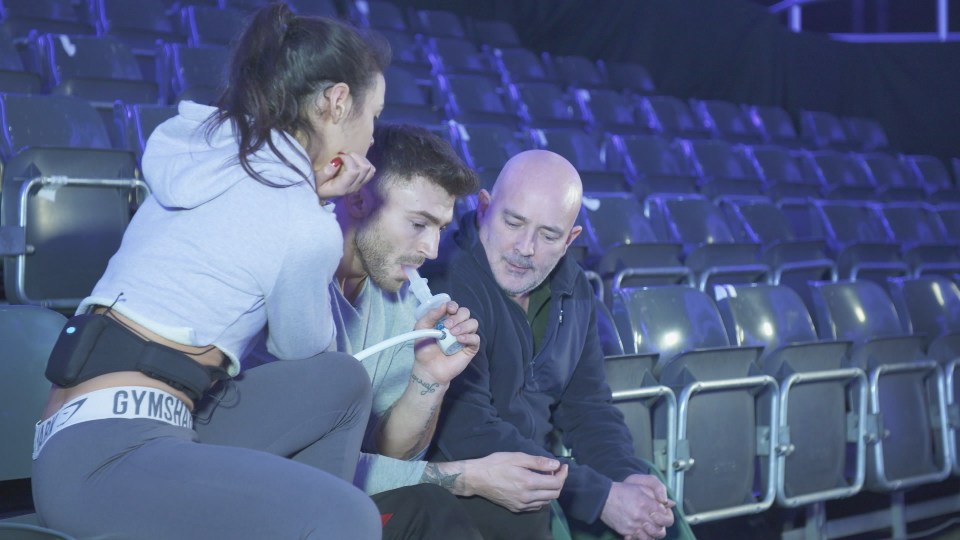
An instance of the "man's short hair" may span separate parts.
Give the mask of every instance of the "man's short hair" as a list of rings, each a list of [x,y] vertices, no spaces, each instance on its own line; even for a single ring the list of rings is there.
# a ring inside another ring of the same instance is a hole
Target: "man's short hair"
[[[421,176],[442,188],[453,197],[458,198],[477,192],[479,188],[479,180],[477,174],[465,164],[447,141],[424,128],[405,124],[378,124],[374,131],[374,142],[367,154],[367,159],[378,169],[372,183],[380,199],[385,200],[389,184],[407,182],[417,176]]]

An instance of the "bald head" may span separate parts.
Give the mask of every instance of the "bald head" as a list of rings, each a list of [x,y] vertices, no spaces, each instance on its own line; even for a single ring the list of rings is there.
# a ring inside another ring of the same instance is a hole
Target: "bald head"
[[[567,228],[573,225],[581,205],[583,189],[581,180],[575,167],[561,155],[545,150],[530,150],[518,154],[509,160],[500,172],[491,194],[491,204],[495,204],[499,199],[512,200],[530,198],[562,215],[568,223]]]
[[[482,190],[479,195],[478,217],[479,235],[495,278],[502,289],[525,308],[529,293],[545,280],[564,254],[567,248],[580,232],[580,227],[575,225],[582,198],[582,185],[578,172],[567,160],[557,154],[542,150],[533,150],[518,154],[508,161],[502,170],[491,193]]]

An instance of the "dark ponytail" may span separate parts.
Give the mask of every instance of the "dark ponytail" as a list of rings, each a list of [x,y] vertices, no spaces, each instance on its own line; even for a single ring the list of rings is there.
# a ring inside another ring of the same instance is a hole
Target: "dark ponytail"
[[[233,122],[239,145],[238,159],[243,169],[255,179],[267,185],[276,186],[251,167],[249,158],[266,145],[284,163],[306,179],[308,174],[295,168],[276,148],[270,136],[272,130],[282,131],[286,137],[299,132],[312,133],[305,108],[317,94],[340,82],[347,83],[355,104],[352,114],[359,114],[366,93],[374,85],[375,75],[384,71],[390,60],[389,46],[384,39],[361,34],[358,30],[334,20],[318,17],[296,16],[285,3],[279,2],[260,9],[254,16],[234,47],[229,66],[227,86],[217,101],[219,110],[208,127],[211,131],[227,120]]]

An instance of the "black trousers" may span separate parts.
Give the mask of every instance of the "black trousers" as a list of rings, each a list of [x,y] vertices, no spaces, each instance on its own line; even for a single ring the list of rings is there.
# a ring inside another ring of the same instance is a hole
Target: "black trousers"
[[[371,496],[380,511],[383,525],[383,540],[481,540],[486,537],[481,535],[470,515],[457,498],[445,489],[432,484],[417,484],[384,492]]]
[[[515,513],[486,499],[478,496],[458,498],[460,502],[478,528],[484,540],[552,540],[550,506],[548,505],[538,511]]]

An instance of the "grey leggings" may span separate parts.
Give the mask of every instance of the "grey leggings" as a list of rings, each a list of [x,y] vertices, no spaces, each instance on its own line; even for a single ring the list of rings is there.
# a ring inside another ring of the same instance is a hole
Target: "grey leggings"
[[[372,500],[351,484],[371,404],[370,382],[364,369],[354,357],[338,353],[328,353],[303,361],[278,361],[249,370],[236,379],[224,383],[197,406],[195,431],[146,419],[106,419],[82,423],[63,429],[49,440],[33,466],[33,490],[36,508],[43,523],[81,538],[116,539],[380,539],[380,516]]]

